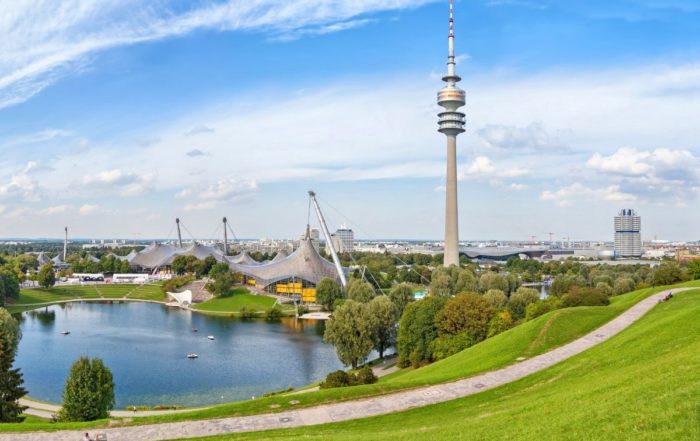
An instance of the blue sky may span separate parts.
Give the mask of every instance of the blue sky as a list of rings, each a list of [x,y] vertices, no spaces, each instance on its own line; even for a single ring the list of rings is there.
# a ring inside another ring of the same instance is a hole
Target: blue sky
[[[210,0],[204,1],[66,0],[5,2],[0,11],[0,237],[60,236],[64,224],[78,237],[131,238],[166,237],[174,218],[179,216],[196,237],[211,236],[222,216],[227,216],[239,237],[296,237],[307,219],[306,189],[314,188],[328,205],[332,228],[345,221],[364,238],[441,238],[443,217],[444,137],[436,132],[436,94],[446,62],[447,0]],[[612,216],[621,208],[636,208],[643,217],[644,239],[699,240],[700,154],[700,2],[665,0],[548,1],[544,0],[463,0],[455,2],[458,67],[468,94],[468,131],[458,139],[461,239],[546,239],[548,232],[577,239],[611,239]]]

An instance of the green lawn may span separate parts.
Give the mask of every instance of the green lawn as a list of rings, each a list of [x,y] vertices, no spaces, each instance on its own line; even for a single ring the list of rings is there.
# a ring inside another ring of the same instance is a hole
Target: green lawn
[[[700,440],[700,377],[698,370],[700,355],[700,290],[677,295],[672,301],[660,305],[616,337],[553,367],[515,382],[490,391],[440,404],[389,415],[354,421],[296,429],[204,438],[197,440],[266,440],[270,439],[339,440],[413,440],[417,439],[464,440],[516,439],[521,440]]]
[[[135,419],[132,424],[159,423],[271,412],[359,398],[388,393],[400,390],[459,379],[502,367],[515,362],[518,357],[535,355],[566,343],[594,329],[610,320],[639,301],[666,288],[661,287],[637,291],[614,298],[611,305],[606,307],[583,307],[554,311],[485,341],[449,358],[419,369],[408,369],[383,377],[377,384],[342,388],[321,390],[293,396],[299,403],[295,405],[290,405],[291,396],[277,395],[266,398],[237,402],[214,406],[208,409],[187,413]],[[31,425],[23,424],[15,427],[11,425],[0,426],[0,430],[56,430],[76,427],[72,425],[58,424]],[[198,306],[234,301],[237,295],[272,300],[266,297],[260,297],[241,293],[229,298],[216,299]],[[692,286],[700,286],[700,282],[693,282]],[[220,307],[225,310],[230,305]]]
[[[157,301],[164,301],[164,295],[159,284],[145,284],[135,287],[131,285],[131,290],[126,297],[130,299],[135,299]]]
[[[245,288],[235,288],[233,295],[226,297],[219,297],[200,304],[194,305],[193,309],[204,312],[223,313],[238,313],[244,307],[250,311],[264,312],[272,307],[276,301],[274,298],[262,295],[253,295]]]

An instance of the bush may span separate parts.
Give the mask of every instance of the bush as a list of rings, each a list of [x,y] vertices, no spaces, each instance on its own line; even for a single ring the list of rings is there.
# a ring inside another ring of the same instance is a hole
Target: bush
[[[349,386],[354,385],[356,380],[355,376],[344,371],[338,370],[328,374],[325,381],[320,384],[321,389],[341,387],[345,387]]]
[[[462,293],[448,300],[444,307],[436,316],[436,325],[439,331],[440,335],[455,335],[460,334],[466,331],[477,342],[486,338],[489,330],[489,324],[495,312],[491,304],[482,297],[473,293]]]
[[[371,384],[376,383],[377,379],[372,370],[369,366],[365,366],[357,372],[356,377],[357,384],[363,385],[366,384]]]
[[[114,393],[114,385],[111,372],[103,363],[101,359],[95,358],[91,360],[87,357],[80,357],[73,365],[66,383],[63,395],[64,403],[59,415],[60,421],[91,421],[109,417],[109,411],[113,408],[115,402]]]
[[[244,306],[240,308],[239,312],[239,316],[243,319],[250,319],[255,317],[256,316],[256,312],[252,310],[249,310]]]
[[[165,281],[161,287],[161,291],[164,293],[171,292],[175,292],[179,289],[185,286],[194,280],[194,276],[183,276],[181,277],[173,277],[170,279]]]
[[[601,291],[595,288],[585,288],[573,287],[571,291],[562,297],[561,302],[562,307],[594,306],[606,306],[610,304],[608,297]]]
[[[279,320],[282,316],[283,314],[281,308],[277,305],[275,305],[266,311],[266,319],[271,321],[275,320]]]
[[[635,281],[628,277],[621,277],[615,281],[613,288],[613,295],[619,295],[634,291],[636,287]]]
[[[508,302],[508,298],[502,290],[496,289],[490,289],[483,295],[483,299],[487,301],[495,310],[500,310],[506,307]]]

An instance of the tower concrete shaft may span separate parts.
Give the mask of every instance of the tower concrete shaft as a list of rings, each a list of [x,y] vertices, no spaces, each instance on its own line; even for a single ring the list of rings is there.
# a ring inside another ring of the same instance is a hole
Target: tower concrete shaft
[[[457,110],[466,104],[465,92],[455,85],[462,79],[455,72],[454,37],[453,27],[454,23],[452,0],[450,0],[450,9],[448,43],[448,71],[443,80],[446,84],[438,93],[438,104],[446,110],[439,114],[439,127],[438,131],[446,135],[447,139],[446,205],[445,216],[444,266],[459,265],[459,246],[458,223],[456,139],[459,134],[464,132],[465,114]]]

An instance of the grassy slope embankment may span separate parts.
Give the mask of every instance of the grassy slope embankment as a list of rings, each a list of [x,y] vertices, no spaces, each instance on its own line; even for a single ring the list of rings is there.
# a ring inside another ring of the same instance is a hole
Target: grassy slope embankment
[[[661,304],[614,338],[555,366],[513,383],[476,395],[410,411],[362,420],[297,429],[204,438],[211,441],[236,440],[296,439],[315,440],[404,440],[427,439],[454,440],[514,439],[523,440],[663,440],[700,439],[700,378],[697,374],[700,348],[700,290],[678,294],[672,301]]]
[[[133,424],[147,424],[273,412],[388,393],[398,390],[455,380],[502,367],[515,362],[518,357],[536,355],[566,343],[589,332],[615,317],[639,301],[666,288],[660,287],[641,290],[615,297],[610,306],[570,308],[551,312],[485,341],[449,358],[417,370],[407,369],[385,377],[375,384],[347,388],[327,389],[291,396],[278,395],[260,399],[219,405],[203,410],[186,413],[134,419]],[[54,430],[105,425],[105,421],[85,424],[38,424],[0,425],[0,431]],[[300,401],[295,405],[289,404],[292,399]],[[693,282],[693,286],[700,286],[700,282]]]
[[[95,300],[104,299],[108,300],[125,299],[132,299],[162,301],[163,295],[160,289],[160,285],[154,284],[141,285],[123,284],[113,285],[58,286],[47,289],[43,288],[21,289],[19,299],[8,301],[7,309],[13,313],[35,308],[37,304],[46,305],[69,300]]]
[[[234,288],[232,295],[227,297],[218,297],[205,302],[193,306],[192,309],[203,312],[210,313],[216,313],[227,314],[240,312],[241,308],[245,308],[249,311],[258,312],[264,312],[272,307],[276,301],[274,298],[262,295],[253,295],[245,288]],[[290,305],[280,305],[284,309],[289,309]]]

